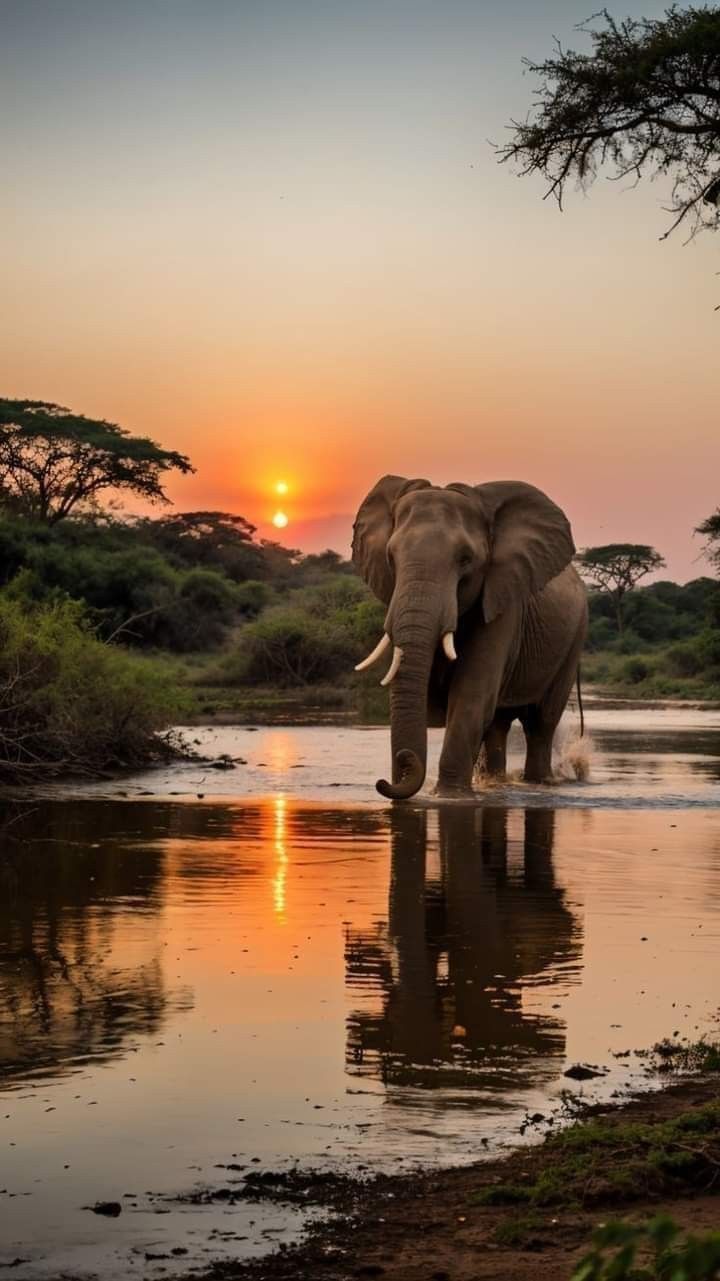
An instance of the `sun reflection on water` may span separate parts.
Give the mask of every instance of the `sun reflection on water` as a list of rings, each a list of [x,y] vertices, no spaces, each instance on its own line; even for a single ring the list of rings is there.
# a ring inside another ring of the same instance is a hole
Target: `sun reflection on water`
[[[276,862],[275,874],[272,881],[273,893],[273,903],[275,915],[280,923],[285,923],[286,915],[286,884],[288,860],[286,841],[286,828],[287,820],[286,799],[285,795],[277,795],[273,802],[274,830],[274,850]]]

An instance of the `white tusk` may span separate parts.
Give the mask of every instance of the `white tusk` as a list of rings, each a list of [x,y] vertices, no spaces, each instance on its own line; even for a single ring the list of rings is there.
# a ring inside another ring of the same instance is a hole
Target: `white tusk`
[[[452,632],[448,632],[443,635],[442,640],[442,647],[447,658],[451,661],[456,661],[457,655],[454,644],[454,637]]]
[[[381,680],[380,685],[385,686],[389,685],[394,678],[400,666],[403,654],[402,647],[395,646],[390,667],[385,677]]]
[[[374,663],[391,643],[389,635],[385,632],[380,641],[370,654],[362,661],[355,666],[355,671],[361,671],[366,669]]]

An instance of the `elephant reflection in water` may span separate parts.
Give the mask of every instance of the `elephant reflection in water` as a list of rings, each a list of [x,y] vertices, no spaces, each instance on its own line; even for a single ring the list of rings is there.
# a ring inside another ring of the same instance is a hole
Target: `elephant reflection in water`
[[[523,1008],[522,991],[547,982],[547,973],[578,958],[580,945],[576,923],[554,881],[552,862],[555,811],[531,808],[525,812],[523,841],[508,841],[506,809],[442,808],[436,816],[424,810],[398,810],[391,815],[392,859],[388,925],[374,932],[349,934],[346,957],[348,985],[361,1006],[349,1018],[347,1056],[349,1070],[408,1085],[505,1088],[536,1080],[539,1072],[551,1072],[565,1048],[564,1024],[550,1014],[535,1014]],[[428,823],[438,822],[439,878],[427,880]],[[382,1009],[377,1011],[377,988],[381,991]]]
[[[188,1004],[187,992],[167,992],[157,942],[143,943],[124,934],[130,904],[133,915],[159,912],[162,902],[163,864],[159,854],[104,834],[118,830],[117,806],[105,803],[104,808],[71,805],[48,808],[9,822],[0,860],[0,1075],[26,1073],[40,1068],[60,1073],[91,1057],[109,1057],[120,1052],[138,1035],[156,1033],[170,1010]],[[129,944],[126,960],[122,946]]]

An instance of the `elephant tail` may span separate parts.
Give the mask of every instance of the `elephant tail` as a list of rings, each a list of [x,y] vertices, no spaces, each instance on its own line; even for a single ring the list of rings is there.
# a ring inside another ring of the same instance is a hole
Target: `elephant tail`
[[[578,665],[576,679],[576,686],[579,712],[580,716],[580,736],[583,737],[585,732],[584,715],[581,687],[581,668],[579,663]]]

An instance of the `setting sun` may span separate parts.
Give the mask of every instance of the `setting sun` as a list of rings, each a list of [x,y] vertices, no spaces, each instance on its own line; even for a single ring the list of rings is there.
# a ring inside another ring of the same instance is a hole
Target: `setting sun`
[[[272,518],[272,522],[275,527],[281,529],[286,527],[288,523],[288,517],[283,511],[277,511]]]
[[[275,486],[275,492],[279,495],[286,495],[288,492],[288,484],[284,481],[278,481]]]

